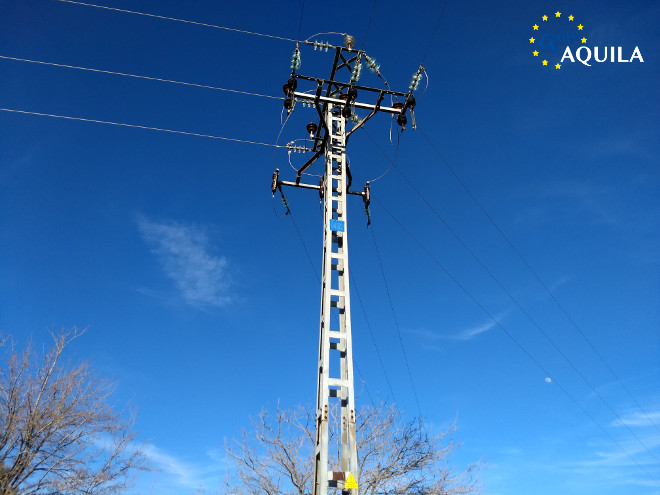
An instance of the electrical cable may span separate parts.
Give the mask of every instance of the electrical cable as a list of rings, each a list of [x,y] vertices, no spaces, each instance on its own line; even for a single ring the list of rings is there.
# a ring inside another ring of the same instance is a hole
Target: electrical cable
[[[361,48],[362,46],[362,50],[364,50],[366,46],[366,42],[369,32],[370,27],[373,17],[376,6],[376,0],[374,0],[372,6],[369,18],[362,43]]]
[[[432,42],[435,36],[439,26],[441,20],[444,14],[448,1],[449,0],[445,0],[444,4],[438,17],[430,38],[425,52],[420,65],[423,65],[429,52],[432,45]]]
[[[375,408],[376,404],[373,397],[370,392],[366,384],[366,380],[362,374],[359,368],[358,364],[354,358],[353,360],[353,364],[360,378],[360,380],[364,389],[368,396],[372,406]]]
[[[420,419],[422,418],[422,411],[409,362],[401,334],[400,328],[392,300],[391,295],[385,274],[382,260],[375,237],[373,224],[370,229],[381,272],[389,304],[392,314],[399,341],[407,370],[416,404],[417,406]]]
[[[275,196],[274,193],[272,197],[273,201],[273,208],[274,214],[276,218],[279,218],[279,216],[277,212],[276,204],[275,200]]]
[[[169,133],[208,138],[227,141],[238,142],[278,148],[286,148],[286,146],[240,139],[207,134],[183,131],[133,124],[122,123],[92,119],[52,114],[37,112],[14,109],[0,108],[0,111],[22,114],[48,117],[102,124],[156,131]]]
[[[284,129],[293,111],[293,108],[292,111],[288,113],[286,118],[282,124],[279,132],[276,138],[275,143],[278,147],[282,147],[286,148],[286,146],[283,146],[279,145],[279,140]],[[275,167],[278,168],[277,157],[277,153],[275,149],[274,152],[274,157]],[[289,162],[291,166],[295,171],[295,169],[291,163]]]
[[[302,3],[300,17],[298,30],[297,39],[300,39],[300,37],[302,26],[303,16],[304,14],[305,0],[302,0]]]
[[[459,241],[497,283],[514,302],[541,332],[552,345],[591,389],[609,409],[615,416],[621,424],[625,426],[628,430],[647,451],[650,454],[655,457],[644,443],[630,428],[596,390],[585,377],[558,347],[542,329],[520,305],[514,297],[503,286],[476,256],[472,250],[468,248],[465,243],[412,184],[403,173],[375,142],[371,136],[369,136],[379,149],[391,162],[391,166],[395,167],[402,176],[442,222]],[[559,303],[546,286],[513,246],[493,220],[485,211],[481,205],[477,203],[482,210],[495,226],[500,233],[516,252],[521,259],[551,296],[560,307],[567,317],[589,344],[597,355],[598,355],[616,379],[620,381],[609,365],[604,360],[600,354],[577,326],[573,320]],[[444,14],[448,1],[446,0],[439,15],[432,33],[421,63],[423,65],[429,52],[440,22]],[[648,419],[651,420],[649,416],[639,404],[639,403],[632,395],[624,385],[625,390]],[[476,200],[463,183],[459,180],[463,186],[470,194],[476,202]],[[458,180],[458,177],[453,170],[451,171]],[[427,136],[424,134],[425,138],[430,142]],[[427,88],[428,86],[428,75],[427,77]],[[597,425],[604,431],[603,427]],[[438,155],[437,150],[432,146]],[[652,420],[652,424],[657,427]],[[638,464],[639,468],[643,466]],[[443,161],[447,164],[443,157]]]
[[[284,121],[277,136],[275,143],[277,145],[284,129],[289,119],[292,114],[295,107],[287,114],[287,117]],[[299,171],[293,165],[290,158],[293,149],[288,146],[291,144],[302,139],[297,139],[292,141],[291,141],[284,147],[290,150],[289,151],[288,162],[291,168],[296,172]],[[302,174],[304,175],[318,177],[323,177],[320,175],[306,172]],[[277,154],[274,150],[274,160],[276,168],[278,168]],[[302,138],[306,142],[306,138]]]
[[[521,260],[555,302],[570,322],[574,326],[617,381],[651,424],[659,431],[658,425],[656,424],[623,383],[611,367],[605,360],[592,343],[546,285],[535,272],[526,260],[514,246],[501,229],[478,201],[452,168],[433,145],[428,137],[423,131],[421,131],[425,138],[450,171],[468,193],[473,200],[486,216],[511,248]],[[582,378],[617,418],[652,456],[655,457],[639,438],[602,397],[589,383],[586,379],[568,359],[569,363]],[[426,50],[422,59],[422,66],[427,57],[439,25],[441,19],[444,14],[448,1],[445,1],[431,36]],[[564,355],[550,339],[546,336],[555,348],[565,357]],[[397,169],[403,177],[410,183],[398,167]],[[441,221],[449,228],[441,217]],[[437,216],[437,212],[432,208],[432,209]],[[428,75],[427,77],[427,88],[428,86]],[[429,203],[422,197],[423,201]],[[539,328],[545,336],[546,334]],[[458,240],[463,244],[462,240]]]
[[[316,269],[316,266],[313,261],[309,252],[299,229],[292,213],[288,216],[290,216],[298,237],[302,245],[305,252],[307,258],[314,273],[318,283],[321,284],[321,280],[319,275]]]
[[[322,282],[316,268],[316,266],[313,261],[292,213],[289,211],[289,216],[295,229],[299,239],[302,245],[313,272],[319,284]],[[375,402],[366,384],[366,380],[360,371],[357,362],[353,358],[353,363],[360,378],[365,391],[370,400],[371,404],[375,406]],[[384,368],[379,350],[372,332],[372,337],[376,351],[384,371],[386,379],[392,395],[394,398],[394,394],[387,375]],[[371,328],[368,322],[367,316],[363,305],[362,307],[364,316],[371,333]],[[335,315],[335,320],[338,324],[337,316]],[[353,280],[357,292],[354,279]]]
[[[635,403],[646,416],[650,420],[648,415],[598,351],[540,278],[483,208],[476,200],[470,191],[466,188],[472,198],[482,210],[514,251],[560,308],[572,324],[576,328]],[[279,148],[286,148],[286,146],[280,146],[267,143],[263,143],[232,138],[152,127],[57,115],[11,109],[0,108],[3,111],[51,117],[136,128],[203,137],[254,144]],[[292,39],[232,28],[145,13],[68,0],[57,0],[63,2],[146,16],[198,25],[287,41],[296,42]],[[71,66],[0,56],[2,58],[84,70],[127,76],[219,90],[278,99],[283,98],[203,85],[143,76]],[[446,0],[439,16],[422,61],[426,59],[448,2]],[[303,12],[301,16],[298,35],[300,35]],[[365,36],[365,43],[371,21],[371,16]],[[462,185],[466,187],[458,177],[452,170],[452,172]],[[430,145],[435,149],[426,135],[424,135]],[[375,8],[375,0],[371,14]],[[652,425],[657,426],[652,420]]]
[[[284,100],[284,97],[274,96],[214,86],[187,82],[162,78],[113,71],[107,70],[90,68],[35,60],[0,55],[0,59],[32,63],[37,64],[72,69],[108,74],[134,78],[163,82],[188,86],[222,91],[234,93],[280,100]]]
[[[384,268],[376,240],[373,226],[370,220],[367,225],[371,226],[370,231],[373,241],[388,299],[398,337],[408,374],[418,411],[420,423],[425,434],[427,433],[422,421],[423,416],[421,406],[415,385],[412,373],[402,337],[400,328],[396,314],[385,274]],[[393,166],[398,155],[399,145],[399,140],[397,140],[397,148],[395,158],[391,162],[391,166],[385,172],[369,183],[379,179],[388,173],[391,167]],[[420,429],[420,438],[422,433]]]
[[[396,146],[395,155],[393,159],[387,159],[390,161],[390,165],[382,174],[371,180],[367,183],[372,183],[382,178],[388,174],[394,165],[398,156],[400,144],[400,138],[401,134],[397,130],[397,142]],[[371,138],[370,134],[369,137]]]
[[[421,193],[399,167],[397,167],[394,161],[390,161],[392,165],[412,189],[440,221],[443,225],[458,241],[461,245],[490,277],[530,322],[543,336],[546,340],[581,379],[587,386],[599,399],[647,452],[657,459],[655,455],[651,452],[649,448],[620,416],[572,361],[559,347],[550,336],[523,306],[482,261],[460,236]],[[387,157],[383,150],[377,144],[366,130],[364,131],[379,149],[383,155]]]
[[[321,280],[314,263],[308,250],[291,210],[287,207],[288,216],[290,216],[298,237],[302,245],[308,260],[318,282],[320,284]],[[364,390],[367,394],[372,405],[375,406],[374,400],[366,384],[366,380],[362,374],[355,359],[354,358],[353,363],[362,383]],[[372,332],[372,337],[376,351],[384,371],[386,379],[393,398],[394,394],[384,367],[382,363],[382,359],[374,337]],[[283,123],[276,139],[276,143],[277,143],[292,112],[290,112]],[[363,306],[362,305],[363,314],[371,333],[371,328],[368,322],[367,316]],[[277,168],[277,158],[275,153],[275,163]],[[289,160],[291,167],[295,169]],[[337,316],[334,315],[337,322]]]
[[[503,239],[533,276],[544,290],[551,298],[567,319],[578,332],[599,359],[635,404],[650,423],[660,432],[660,429],[650,416],[640,404],[625,385],[595,346],[549,288],[543,281],[534,269],[509,238],[494,219],[476,197],[454,169],[439,151],[426,134],[423,129],[419,128],[420,132],[447,169],[466,192],[471,199],[497,231]]]
[[[302,41],[305,43],[309,42],[311,38],[317,37],[323,35],[334,35],[347,36],[347,33],[341,32],[320,32],[319,33],[315,33],[315,34],[310,36],[304,40]]]
[[[353,275],[351,272],[351,279],[360,303],[362,311],[374,345],[382,369],[392,397],[395,402],[396,400],[383,360],[370,324]],[[298,237],[302,245],[308,260],[318,282],[320,284],[321,280],[310,254],[295,220],[292,212],[287,207],[288,216],[290,216]],[[353,359],[353,363],[362,383],[362,385],[372,405],[375,406],[374,400],[366,384],[366,380],[362,374],[355,359]],[[289,113],[286,120],[283,123],[276,139],[277,144],[291,113]],[[337,315],[334,315],[336,323],[338,324]],[[275,155],[275,162],[277,167],[277,158]],[[289,160],[291,167],[295,169]]]
[[[291,163],[291,154],[295,149],[295,142],[300,141],[305,141],[304,148],[307,149],[307,138],[298,138],[300,139],[295,139],[287,143],[287,146],[291,144],[294,148],[290,148],[288,154],[288,162],[290,166],[293,170],[297,172],[299,170]],[[324,175],[307,172],[303,172],[301,175],[312,177],[322,178]]]
[[[394,322],[407,370],[416,404],[418,409],[420,429],[419,434],[420,443],[422,440],[422,434],[428,437],[428,433],[424,424],[422,412],[412,373],[403,342],[400,329],[394,308],[382,261],[376,240],[373,224],[369,223],[371,227],[370,229],[381,272]]]
[[[179,22],[196,25],[246,34],[281,40],[295,43],[297,40],[289,38],[261,33],[218,25],[165,16],[130,10],[117,8],[94,4],[71,0],[56,0],[61,2],[97,8],[125,13],[140,15],[159,19]]]
[[[491,313],[487,309],[444,265],[402,224],[383,204],[372,192],[372,199],[376,201],[380,206],[399,226],[432,260],[488,317],[491,321],[501,329],[505,334],[541,371],[546,377],[552,375],[511,332],[509,332],[497,318]],[[654,479],[656,479],[645,467],[634,459],[624,448],[573,396],[560,382],[553,378],[553,383],[619,448],[626,456],[649,476]]]
[[[378,346],[375,337],[373,330],[369,322],[363,301],[360,294],[353,274],[351,270],[350,277],[356,294],[363,313],[364,318],[377,354],[378,359],[391,395],[394,402],[396,402],[396,398],[388,375]]]
[[[430,82],[429,78],[428,73],[425,68],[422,67],[422,71],[426,80],[426,84],[424,89],[422,93],[419,95],[420,97],[424,95],[428,89],[428,87]]]

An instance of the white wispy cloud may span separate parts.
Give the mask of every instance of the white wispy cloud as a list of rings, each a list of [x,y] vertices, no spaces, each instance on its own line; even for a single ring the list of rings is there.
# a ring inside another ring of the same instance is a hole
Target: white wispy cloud
[[[213,451],[207,452],[205,457],[194,460],[184,460],[151,444],[147,444],[142,449],[149,461],[152,472],[141,475],[133,492],[143,495],[151,493],[156,494],[170,494],[191,493],[198,490],[202,492],[214,493],[222,485],[226,472],[226,458]]]
[[[566,465],[566,470],[576,473],[587,479],[598,479],[602,481],[606,480],[609,485],[621,485],[658,487],[657,481],[660,471],[657,461],[658,449],[660,445],[660,435],[649,430],[648,432],[637,432],[638,438],[631,440],[618,440],[616,445],[602,442],[591,455],[574,461],[570,466]]]
[[[519,223],[540,222],[549,222],[556,219],[558,212],[573,215],[579,213],[587,218],[596,225],[606,225],[612,227],[619,227],[626,224],[624,213],[613,206],[615,199],[614,192],[610,186],[603,184],[596,184],[590,181],[567,180],[526,185],[523,195],[529,195],[532,190],[535,198],[532,207],[519,211],[515,220]]]
[[[660,411],[635,411],[620,418],[621,420],[612,421],[611,426],[620,427],[626,426],[635,427],[648,427],[660,425]]]
[[[148,445],[143,448],[143,451],[154,468],[176,479],[177,484],[181,486],[191,487],[195,487],[197,474],[196,470],[193,466],[182,461],[152,445]]]
[[[559,287],[572,280],[572,277],[566,276],[562,276],[554,282],[550,284],[549,288],[548,288],[550,292],[554,291]]]
[[[457,340],[470,340],[479,335],[488,331],[497,326],[497,322],[493,318],[483,323],[468,327],[469,328],[464,329],[459,332],[452,335],[450,339]],[[499,318],[496,319],[499,321]]]
[[[492,484],[504,486],[511,480],[521,476],[535,476],[542,479],[550,474],[560,480],[564,490],[558,490],[562,493],[627,493],[658,495],[660,491],[655,491],[651,488],[660,488],[657,481],[660,474],[660,466],[657,461],[660,444],[660,435],[650,427],[645,430],[636,432],[640,440],[619,435],[612,429],[613,436],[609,438],[598,436],[578,444],[566,437],[562,443],[565,450],[556,450],[560,444],[554,441],[539,450],[539,445],[500,450],[496,455],[496,462],[488,465],[494,472],[485,474]],[[539,452],[543,451],[552,452],[550,458]]]
[[[660,434],[657,429],[658,419],[660,419],[660,408],[657,404],[643,412],[637,408],[622,416],[620,421],[614,421],[607,426],[610,433],[609,438],[595,437],[590,441],[585,443],[583,448],[579,448],[580,453],[567,454],[566,458],[548,467],[555,472],[562,472],[576,476],[573,482],[577,484],[581,483],[592,488],[602,485],[609,487],[616,486],[627,487],[622,493],[635,493],[635,487],[659,487],[660,465],[657,461],[660,450]],[[624,424],[629,427],[633,427],[634,437],[623,431]],[[660,492],[644,491],[644,493],[655,494]]]
[[[497,326],[499,321],[500,323],[507,313],[507,312],[494,316],[494,318],[468,327],[452,333],[442,333],[433,331],[426,329],[409,329],[408,332],[416,335],[427,343],[429,348],[434,348],[433,344],[439,341],[453,340],[464,341],[471,340]]]
[[[140,216],[137,220],[139,232],[157,256],[166,275],[174,281],[185,301],[193,306],[224,306],[233,301],[230,293],[231,281],[228,271],[228,262],[225,257],[212,254],[207,234],[198,227],[175,222],[156,222]]]

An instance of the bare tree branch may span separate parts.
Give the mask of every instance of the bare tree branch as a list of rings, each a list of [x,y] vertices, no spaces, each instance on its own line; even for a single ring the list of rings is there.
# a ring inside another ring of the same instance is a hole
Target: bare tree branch
[[[63,355],[68,345],[83,334],[84,330],[74,329],[53,334],[53,344],[39,354],[34,352],[30,344],[19,354],[10,338],[0,339],[0,345],[6,351],[2,359],[3,365],[0,369],[0,494],[30,495],[35,494],[107,495],[121,493],[132,485],[133,477],[137,471],[146,469],[146,457],[135,445],[136,433],[132,430],[133,418],[126,420],[112,410],[108,402],[114,386],[93,373],[86,361],[75,365],[63,361]]]
[[[464,495],[476,493],[478,488],[475,476],[479,464],[468,466],[464,471],[454,471],[450,465],[451,456],[458,446],[453,440],[454,426],[435,435],[428,433],[421,419],[404,420],[399,409],[392,405],[365,406],[358,413],[357,436],[360,473],[356,473],[359,482],[361,495]],[[225,446],[233,463],[233,470],[229,472],[226,484],[229,495],[305,495],[311,493],[312,485],[315,417],[311,408],[280,409],[279,404],[274,412],[262,411],[252,422],[252,431],[243,433],[240,440]],[[339,434],[330,430],[330,442]]]

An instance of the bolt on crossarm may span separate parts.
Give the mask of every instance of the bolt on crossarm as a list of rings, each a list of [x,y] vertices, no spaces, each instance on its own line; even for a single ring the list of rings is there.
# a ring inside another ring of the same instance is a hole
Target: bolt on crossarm
[[[348,195],[360,195],[367,207],[370,199],[369,183],[360,191],[351,190],[351,175],[345,153],[348,137],[379,111],[398,116],[399,125],[404,126],[406,110],[414,111],[412,92],[402,93],[357,85],[362,57],[368,58],[364,52],[354,49],[348,42],[346,47],[333,47],[335,56],[330,78],[322,79],[295,74],[300,65],[298,46],[294,54],[291,77],[284,86],[286,110],[291,113],[297,101],[314,107],[319,118],[318,125],[310,122],[306,128],[313,140],[312,147],[302,149],[313,154],[297,172],[295,181],[280,180],[278,169],[274,172],[271,187],[274,195],[277,190],[283,195],[282,186],[294,187],[317,190],[323,202],[324,216],[323,257],[317,379],[316,421],[313,495],[325,495],[339,491],[345,495],[359,495],[359,472],[356,435],[356,416],[351,325],[349,278],[347,202]],[[322,156],[324,160],[324,173],[320,184],[306,184],[301,181],[303,173]],[[387,94],[406,102],[399,106],[385,107],[380,104]],[[352,74],[348,83],[337,81],[337,72],[345,68]],[[371,112],[358,120],[354,113],[357,107]],[[297,91],[299,84],[311,85],[311,90]],[[358,92],[372,101],[357,101]],[[339,417],[335,418],[333,405],[338,402]],[[347,121],[356,122],[351,129],[347,131]],[[297,152],[301,147],[290,145]]]

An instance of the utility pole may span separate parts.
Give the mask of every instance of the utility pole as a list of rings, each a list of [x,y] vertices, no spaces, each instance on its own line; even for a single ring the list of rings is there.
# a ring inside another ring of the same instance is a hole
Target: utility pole
[[[288,145],[292,150],[313,153],[297,172],[295,181],[280,180],[278,168],[273,175],[271,187],[273,194],[279,190],[283,197],[282,186],[316,189],[324,203],[324,223],[320,326],[317,379],[316,424],[313,495],[327,495],[329,487],[334,494],[339,489],[343,495],[358,495],[359,473],[356,437],[356,422],[350,306],[348,248],[347,199],[349,195],[361,196],[367,209],[370,201],[370,189],[368,181],[361,191],[351,190],[352,178],[345,154],[347,142],[350,136],[379,111],[397,116],[397,122],[403,129],[407,123],[406,111],[410,110],[414,128],[414,99],[412,94],[421,76],[422,67],[417,71],[408,93],[373,88],[357,85],[363,61],[381,78],[377,64],[364,51],[353,49],[354,39],[346,34],[344,48],[326,43],[304,42],[322,50],[336,52],[329,79],[304,76],[296,73],[300,66],[300,54],[298,45],[292,59],[290,78],[283,88],[286,95],[284,107],[290,114],[298,103],[316,108],[320,123],[308,123],[307,128],[313,144],[311,148]],[[302,176],[309,167],[322,157],[324,158],[324,174],[319,185],[302,183]],[[348,82],[338,81],[339,71],[345,69],[351,74]],[[330,403],[331,399],[339,401],[340,413],[338,419],[333,416],[335,410]],[[390,107],[381,105],[386,96],[396,101]],[[356,117],[355,109],[370,111],[361,119]],[[299,84],[311,87],[305,91],[298,91]],[[355,124],[347,131],[347,120]],[[358,101],[358,91],[364,100]]]

